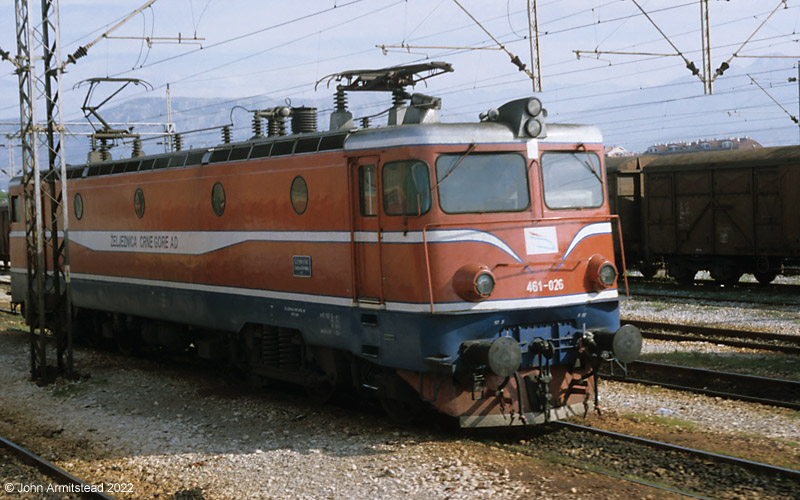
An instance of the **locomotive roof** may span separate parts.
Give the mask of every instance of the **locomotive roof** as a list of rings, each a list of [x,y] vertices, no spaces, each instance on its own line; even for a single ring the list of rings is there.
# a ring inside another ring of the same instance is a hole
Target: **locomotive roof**
[[[734,150],[673,154],[658,156],[643,167],[646,172],[652,172],[660,170],[689,169],[696,169],[701,168],[706,169],[795,164],[800,165],[800,146],[783,146],[779,147],[760,148],[743,150]]]
[[[549,143],[592,144],[601,144],[603,140],[602,133],[596,126],[579,124],[557,124],[547,124],[547,130],[548,134],[546,138],[540,140],[540,142]]]
[[[381,147],[444,144],[466,144],[473,143],[482,144],[528,142],[529,138],[517,138],[507,126],[499,123],[482,122],[478,123],[447,123],[404,125],[355,130],[345,140],[345,150],[357,150]],[[587,125],[565,124],[547,124],[547,137],[539,140],[544,143],[578,143],[593,144],[602,142],[602,135],[597,127]]]
[[[167,168],[176,168],[260,158],[291,156],[337,150],[351,151],[382,147],[446,144],[490,144],[528,142],[529,138],[518,138],[505,124],[489,122],[473,123],[443,123],[404,125],[344,131],[321,132],[272,137],[210,147],[82,164],[68,166],[67,179],[109,175]],[[567,124],[547,124],[547,138],[538,139],[541,143],[560,144],[602,144],[602,135],[597,127],[587,125]],[[11,184],[16,185],[20,183],[21,178],[15,178]]]

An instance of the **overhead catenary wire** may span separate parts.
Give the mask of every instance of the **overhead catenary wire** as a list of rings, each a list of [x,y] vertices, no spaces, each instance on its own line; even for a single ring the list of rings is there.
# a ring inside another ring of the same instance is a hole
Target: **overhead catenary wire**
[[[533,81],[534,76],[521,61],[519,57],[510,51],[496,38],[457,0],[452,0],[455,4],[471,18],[477,26],[481,28],[510,58],[512,63],[518,67],[520,71],[525,72]]]
[[[275,25],[243,35],[227,39],[215,45],[219,45],[226,42],[242,38],[254,34],[262,32],[278,25]],[[620,20],[628,19],[634,17],[641,16],[641,14],[633,14],[601,21],[600,23],[614,22]],[[576,29],[580,29],[588,26],[592,26],[592,24],[587,25],[581,25],[564,29],[559,31],[551,31],[544,34],[553,34]],[[451,29],[438,32],[435,34],[445,34],[453,31],[467,28],[473,26],[472,24],[468,24]],[[670,6],[654,11],[655,12],[659,12],[683,7],[691,4],[692,3],[679,4],[681,5]],[[194,51],[184,53],[162,60],[163,61],[170,60],[178,57],[182,57],[193,53]],[[566,19],[571,15],[567,15],[560,18],[556,18],[555,21]],[[296,20],[305,19],[311,16],[310,15],[294,19]],[[578,12],[587,12],[593,9],[586,9]],[[349,5],[356,2],[350,2],[341,6]],[[615,2],[609,2],[602,5],[609,5]],[[428,38],[434,35],[429,35],[420,39]],[[499,16],[491,19],[498,19],[504,16]],[[185,77],[182,81],[186,81],[189,79]],[[156,64],[161,61],[157,61],[151,64]],[[158,89],[165,85],[157,86]],[[287,23],[283,23],[280,25],[284,25]],[[549,2],[547,5],[554,2]]]
[[[731,56],[727,61],[723,62],[717,70],[712,78],[712,81],[723,74],[725,70],[729,67],[730,62],[737,56],[738,52],[742,50],[749,42],[752,38],[769,20],[780,7],[783,4],[787,9],[786,0],[780,0],[776,7],[753,32]]]
[[[280,91],[271,91],[266,93],[260,94],[257,95],[259,96],[263,96],[267,98],[269,98],[270,93],[274,94]],[[566,88],[570,88],[570,86],[566,86],[568,87],[563,87],[559,88],[559,92],[560,91]],[[581,71],[577,72],[574,73],[578,74],[588,74]],[[604,19],[603,22],[604,22],[608,21]],[[564,73],[569,75],[569,72]],[[187,78],[186,82],[190,81]],[[570,27],[571,29],[576,27]],[[511,84],[516,84],[512,82]],[[505,42],[503,43],[507,43],[509,42]],[[519,81],[519,79],[516,80]],[[511,42],[514,43],[516,42]],[[635,64],[637,63],[632,63]]]
[[[405,0],[397,0],[392,3],[359,15],[346,21],[333,24],[316,32],[303,35],[256,52],[222,64],[209,69],[205,69],[191,75],[169,82],[173,84],[181,82],[206,73],[232,65],[273,50],[289,45],[298,41],[313,37],[320,33],[332,30],[361,19],[382,11],[388,8],[405,2]]]
[[[76,63],[77,59],[81,58],[87,55],[89,49],[102,40],[108,37],[112,33],[118,29],[139,13],[153,4],[156,0],[149,0],[144,4],[136,9],[91,42],[83,46],[81,46],[72,54],[67,56],[66,61],[62,64],[65,66],[69,63]]]
[[[796,124],[800,123],[797,117],[793,115],[782,105],[767,91],[762,87],[760,83],[753,78],[749,73],[748,76],[753,83],[757,85],[759,89],[760,89],[778,106],[789,116],[792,121]]]
[[[286,88],[288,89],[283,89],[276,91],[279,92],[288,90],[292,90],[292,88]],[[447,93],[449,92],[443,92],[440,94],[445,95],[449,94]],[[296,89],[303,86],[295,86],[294,89]],[[231,102],[235,102],[237,100],[231,100]],[[205,107],[209,107],[213,105],[209,105]],[[633,61],[631,61],[631,64],[635,62]]]
[[[235,61],[230,61],[185,77],[177,80],[154,86],[155,89],[165,88],[168,83],[172,84],[185,81],[199,75],[205,74],[212,71],[223,68],[235,63],[240,62],[256,55],[264,53],[288,45],[289,43],[309,38],[317,35],[320,31],[316,31],[306,35],[300,36],[293,39],[238,59]],[[314,13],[294,18],[291,20],[272,25],[263,29],[254,31],[247,34],[234,37],[228,39],[205,47],[208,48],[259,33],[279,27],[283,27],[298,21],[307,19],[316,15],[333,10],[331,9],[325,9]],[[358,15],[345,21],[334,24],[323,30],[322,31],[327,31],[363,18],[404,2],[404,0],[396,0],[390,4],[366,13]],[[146,65],[144,67],[153,65],[187,55],[196,51],[190,51]],[[117,77],[142,68],[140,67],[114,74],[113,77]],[[353,0],[339,6],[340,8],[358,3],[365,0]],[[143,93],[133,93],[127,97],[128,100],[143,94]]]
[[[250,32],[225,39],[218,42],[206,45],[204,47],[165,58],[153,62],[136,68],[137,70],[157,65],[190,55],[203,50],[207,50],[222,46],[226,44],[279,28],[328,13],[338,8],[346,7],[360,3],[366,0],[352,0],[346,3],[323,9],[285,21],[271,25],[261,29]],[[123,72],[116,74],[112,76],[120,76],[134,70],[128,70]]]
[[[660,28],[640,5],[636,0],[631,0],[647,19],[658,31],[662,36],[672,47],[675,51],[684,61],[687,68],[691,71],[693,75],[698,76],[701,81],[706,82],[706,78],[704,75],[700,75],[700,71],[695,66],[693,62],[689,61],[666,34]]]

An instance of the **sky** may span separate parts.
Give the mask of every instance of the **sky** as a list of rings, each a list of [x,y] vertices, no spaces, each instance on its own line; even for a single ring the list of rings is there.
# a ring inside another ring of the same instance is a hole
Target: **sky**
[[[106,38],[101,38],[63,76],[64,119],[71,123],[85,121],[80,110],[87,87],[79,82],[95,77],[140,78],[150,85],[128,87],[106,106],[119,105],[142,97],[165,98],[168,83],[172,97],[215,98],[235,106],[238,100],[265,107],[283,104],[288,97],[294,106],[310,104],[330,109],[332,89],[315,82],[335,72],[415,63],[430,60],[451,62],[456,72],[437,77],[415,91],[443,97],[443,121],[477,121],[478,114],[512,99],[534,94],[531,81],[492,40],[486,31],[531,67],[526,0],[300,0],[293,2],[269,0],[158,0]],[[548,110],[550,122],[587,123],[599,126],[606,142],[638,153],[655,143],[683,140],[749,136],[767,146],[798,144],[800,129],[790,118],[798,115],[798,77],[800,0],[708,0],[712,69],[729,60],[730,69],[713,81],[713,94],[705,95],[703,82],[688,70],[676,50],[702,68],[700,0],[537,0],[542,91],[537,93]],[[143,4],[145,0],[61,0],[60,25],[63,57],[90,43]],[[0,60],[0,122],[19,120],[18,81],[11,63]],[[14,2],[0,5],[0,49],[16,53]],[[355,116],[373,113],[382,107],[371,98],[353,95],[351,105]],[[199,107],[173,114],[178,125],[204,110]],[[237,129],[249,128],[247,115],[232,114]],[[165,111],[147,118],[159,123],[167,120]],[[149,45],[140,37],[151,37],[154,43]]]

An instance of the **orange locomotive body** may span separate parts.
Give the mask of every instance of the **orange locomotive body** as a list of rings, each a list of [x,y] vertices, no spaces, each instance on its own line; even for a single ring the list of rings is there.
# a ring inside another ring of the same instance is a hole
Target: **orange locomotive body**
[[[520,99],[494,110],[480,123],[444,124],[424,113],[386,127],[362,129],[333,124],[331,131],[262,138],[212,148],[83,165],[69,169],[71,298],[82,334],[113,337],[126,350],[145,344],[194,351],[200,357],[225,360],[256,376],[302,384],[322,399],[345,387],[377,396],[394,418],[411,418],[425,402],[470,427],[539,423],[587,411],[594,403],[593,366],[606,351],[627,362],[636,356],[642,340],[633,327],[619,327],[617,273],[613,264],[612,221],[605,197],[602,140],[595,127],[548,124],[545,137],[538,100]],[[17,209],[11,232],[12,262],[24,262],[24,224]],[[27,286],[24,268],[12,268],[12,300],[25,303]],[[20,201],[19,182],[12,186],[12,204]]]

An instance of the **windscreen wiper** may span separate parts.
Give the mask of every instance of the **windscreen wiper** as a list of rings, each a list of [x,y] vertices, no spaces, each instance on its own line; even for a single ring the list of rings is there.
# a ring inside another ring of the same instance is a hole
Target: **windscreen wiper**
[[[603,183],[602,179],[595,169],[593,168],[591,158],[588,151],[583,143],[582,143],[577,146],[576,150],[577,149],[582,149],[588,160],[589,161],[584,161],[578,160],[591,172],[601,185]]]
[[[457,161],[453,165],[446,173],[442,178],[437,181],[437,183],[430,189],[432,190],[438,187],[448,176],[452,174],[455,170],[466,158],[476,147],[476,143],[470,143],[467,149]]]

